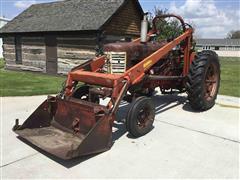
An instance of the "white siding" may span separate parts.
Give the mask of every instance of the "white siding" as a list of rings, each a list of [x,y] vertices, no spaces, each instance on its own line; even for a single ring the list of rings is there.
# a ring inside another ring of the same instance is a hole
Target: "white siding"
[[[219,56],[228,57],[240,57],[240,46],[211,46],[209,45],[205,46],[197,45],[196,48],[198,51],[207,50],[212,50],[216,52]]]
[[[240,57],[240,51],[232,51],[228,50],[230,51],[226,50],[228,51],[224,50],[226,51],[214,51],[219,55],[217,56],[228,57]]]
[[[219,55],[217,56],[226,57],[240,57],[240,50],[236,51],[238,50],[233,51],[224,49],[225,50],[220,50],[222,49],[218,50],[212,50],[214,51]],[[198,52],[202,51],[203,50],[205,49],[199,48],[198,47]]]

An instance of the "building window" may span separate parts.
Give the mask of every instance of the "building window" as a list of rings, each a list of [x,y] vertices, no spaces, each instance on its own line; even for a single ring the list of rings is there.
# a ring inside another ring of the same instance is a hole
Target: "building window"
[[[215,46],[215,50],[219,50],[219,46]]]
[[[19,36],[15,37],[15,50],[16,64],[22,64],[22,46],[21,43],[22,45],[21,41],[21,37],[17,37]]]

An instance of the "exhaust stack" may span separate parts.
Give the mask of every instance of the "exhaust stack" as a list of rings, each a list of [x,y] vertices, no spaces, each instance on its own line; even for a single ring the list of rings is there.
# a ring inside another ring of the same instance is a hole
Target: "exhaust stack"
[[[143,15],[145,16],[144,17],[141,23],[141,43],[146,43],[147,41],[148,26],[147,13]]]

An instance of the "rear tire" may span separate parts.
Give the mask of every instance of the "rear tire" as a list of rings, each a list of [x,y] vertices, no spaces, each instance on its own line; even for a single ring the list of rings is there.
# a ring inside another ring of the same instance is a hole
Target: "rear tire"
[[[136,98],[132,104],[132,105],[127,114],[126,121],[126,128],[131,135],[135,137],[139,137],[144,135],[151,131],[153,127],[153,124],[155,116],[155,108],[154,104],[151,99],[152,98],[144,97],[143,96]]]
[[[194,110],[203,111],[207,110],[213,107],[215,103],[215,100],[217,96],[220,84],[220,66],[217,54],[213,51],[207,50],[199,53],[194,60],[191,65],[188,77],[188,82],[186,83],[186,87],[188,95],[188,99],[191,106]]]

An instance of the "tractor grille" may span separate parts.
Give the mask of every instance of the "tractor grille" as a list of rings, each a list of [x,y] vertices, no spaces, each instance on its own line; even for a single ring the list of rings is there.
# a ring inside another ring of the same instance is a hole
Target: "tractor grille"
[[[126,70],[126,52],[109,52],[107,53],[109,60],[109,64],[107,64],[105,65],[105,69],[106,69],[108,73],[116,74],[120,74],[125,72]]]

